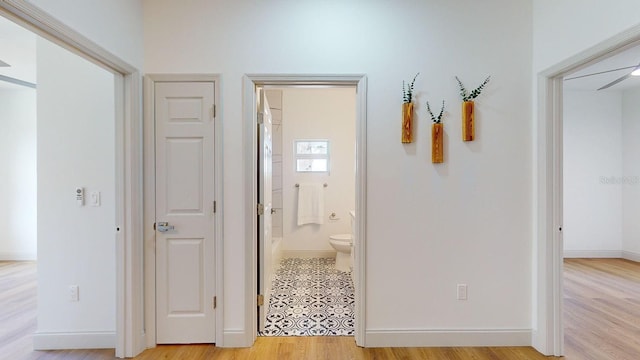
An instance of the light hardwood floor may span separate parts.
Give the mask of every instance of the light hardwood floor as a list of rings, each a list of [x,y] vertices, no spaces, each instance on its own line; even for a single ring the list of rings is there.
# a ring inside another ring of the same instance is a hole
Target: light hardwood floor
[[[640,264],[618,259],[565,259],[565,327],[566,359],[577,360],[640,359]],[[252,348],[242,349],[224,349],[209,345],[160,346],[144,352],[135,359],[218,359],[222,360],[265,359],[363,359],[438,359],[473,360],[520,359],[549,359],[529,347],[441,348],[382,348],[368,349],[358,348],[351,337],[260,337]],[[114,359],[114,350],[36,351],[32,351],[32,334],[36,329],[36,265],[30,262],[0,262],[0,359],[71,359],[89,359],[93,360]]]
[[[601,360],[608,359],[623,359],[633,360],[640,359],[640,263],[619,259],[566,259],[564,274],[564,307],[565,353],[567,359]]]

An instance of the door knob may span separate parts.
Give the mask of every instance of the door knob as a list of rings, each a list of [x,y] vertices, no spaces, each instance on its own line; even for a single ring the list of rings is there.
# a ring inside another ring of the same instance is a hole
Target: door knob
[[[271,209],[271,214],[274,214],[276,211],[276,209],[272,208]]]
[[[170,230],[174,230],[174,226],[169,224],[168,222],[158,222],[157,225],[156,229],[161,232],[166,232]]]

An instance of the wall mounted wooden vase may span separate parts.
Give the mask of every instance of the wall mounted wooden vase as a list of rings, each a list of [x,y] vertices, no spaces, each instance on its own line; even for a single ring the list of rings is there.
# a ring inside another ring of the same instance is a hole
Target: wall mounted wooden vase
[[[444,157],[443,140],[444,136],[443,129],[443,123],[433,123],[432,126],[432,163],[444,163]]]
[[[402,103],[402,143],[409,143],[413,142],[413,102],[407,103]]]
[[[474,101],[464,101],[462,104],[462,141],[473,141],[475,136],[474,110]]]

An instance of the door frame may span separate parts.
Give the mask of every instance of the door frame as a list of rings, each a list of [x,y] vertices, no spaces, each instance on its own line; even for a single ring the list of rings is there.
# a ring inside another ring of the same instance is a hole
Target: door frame
[[[245,278],[244,282],[245,294],[245,342],[249,347],[255,342],[257,334],[257,227],[258,221],[256,209],[257,201],[256,191],[257,185],[257,130],[256,86],[316,85],[335,86],[352,86],[356,88],[356,210],[355,235],[357,239],[355,250],[354,281],[356,285],[355,300],[355,339],[358,346],[366,346],[365,330],[366,296],[366,215],[367,173],[366,169],[367,121],[367,77],[363,74],[329,75],[248,74],[243,75],[243,111],[245,160],[244,158],[245,188]]]
[[[606,40],[537,74],[537,113],[535,117],[536,141],[537,148],[535,152],[537,168],[534,191],[537,211],[534,215],[536,220],[536,228],[534,253],[533,286],[534,301],[537,310],[534,314],[534,321],[532,335],[532,346],[545,355],[560,356],[564,354],[563,297],[563,240],[562,235],[563,213],[563,78],[568,74],[632,47],[640,45],[640,24],[630,29]]]
[[[24,0],[0,0],[0,14],[54,43],[114,74],[115,108],[115,173],[116,187],[115,191],[116,223],[115,235],[116,253],[116,324],[115,357],[132,357],[145,350],[142,301],[136,301],[143,297],[141,272],[142,264],[142,220],[142,158],[139,150],[142,145],[142,135],[140,105],[141,93],[139,69],[116,56],[34,5]]]
[[[144,265],[143,273],[144,281],[144,323],[146,331],[146,347],[153,347],[157,346],[156,337],[156,272],[155,249],[156,232],[153,227],[156,218],[155,183],[155,112],[154,103],[156,82],[214,82],[214,87],[214,145],[214,198],[216,202],[216,210],[214,218],[215,280],[215,284],[217,303],[215,321],[215,343],[219,345],[223,343],[224,316],[223,275],[223,214],[224,204],[223,199],[222,154],[223,150],[222,137],[222,123],[219,109],[220,99],[220,74],[145,74],[144,79],[144,114],[143,118],[144,138],[143,142],[144,166]]]

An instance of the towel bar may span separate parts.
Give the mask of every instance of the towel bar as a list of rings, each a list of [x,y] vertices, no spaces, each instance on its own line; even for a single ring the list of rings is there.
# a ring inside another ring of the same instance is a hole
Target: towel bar
[[[324,182],[323,187],[327,188],[325,187],[328,187],[328,185],[329,184],[325,183]],[[301,185],[297,183],[296,182],[295,187],[299,187]]]

